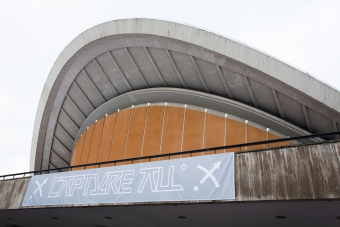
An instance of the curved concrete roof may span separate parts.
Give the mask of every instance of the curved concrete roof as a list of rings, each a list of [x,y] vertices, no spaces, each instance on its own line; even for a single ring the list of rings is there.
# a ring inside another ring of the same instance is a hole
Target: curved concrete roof
[[[50,71],[41,96],[35,121],[31,151],[31,169],[42,169],[61,166],[69,164],[73,144],[84,122],[98,107],[116,97],[141,89],[172,87],[212,94],[258,110],[290,125],[300,128],[300,133],[338,131],[340,119],[340,93],[336,90],[300,71],[265,54],[230,39],[193,27],[176,23],[151,19],[126,19],[107,22],[93,27],[76,37],[61,53]]]

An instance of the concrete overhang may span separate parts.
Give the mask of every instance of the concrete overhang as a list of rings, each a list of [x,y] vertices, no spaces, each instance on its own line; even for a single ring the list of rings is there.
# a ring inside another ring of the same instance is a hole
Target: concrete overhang
[[[340,93],[336,90],[300,71],[267,55],[245,45],[224,37],[193,27],[176,23],[151,19],[127,19],[107,22],[89,29],[78,36],[62,51],[52,68],[43,89],[36,116],[32,142],[30,168],[36,170],[62,166],[54,166],[49,162],[51,151],[61,158],[60,165],[69,165],[73,144],[83,124],[96,109],[110,100],[141,89],[160,88],[179,88],[192,91],[198,91],[204,94],[218,96],[263,112],[298,128],[306,133],[314,133],[338,131],[340,119]]]

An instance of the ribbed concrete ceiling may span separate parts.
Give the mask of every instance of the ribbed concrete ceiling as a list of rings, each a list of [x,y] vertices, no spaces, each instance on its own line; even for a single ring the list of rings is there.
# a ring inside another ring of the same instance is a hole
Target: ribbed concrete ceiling
[[[170,38],[147,34],[127,34],[104,37],[88,44],[80,49],[64,66],[56,80],[48,97],[47,102],[41,122],[36,150],[35,169],[42,169],[66,166],[70,163],[72,150],[77,134],[83,123],[99,106],[114,98],[132,91],[143,89],[166,87],[179,88],[203,92],[234,100],[260,110],[277,117],[311,133],[329,132],[338,130],[340,119],[340,113],[296,89],[266,74],[247,65],[212,51],[196,45]]]

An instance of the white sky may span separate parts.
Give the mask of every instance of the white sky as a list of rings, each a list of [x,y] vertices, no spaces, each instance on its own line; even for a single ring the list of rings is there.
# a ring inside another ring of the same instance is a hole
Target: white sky
[[[42,89],[52,65],[66,45],[81,32],[100,23],[116,19],[141,17],[163,19],[196,26],[211,31],[221,34],[249,45],[309,73],[336,88],[340,91],[340,74],[338,69],[340,61],[340,1],[290,0],[239,0],[235,1],[225,0],[218,1],[210,0],[201,1],[197,0],[140,0],[132,1],[126,0],[112,1],[98,0],[83,0],[79,1],[71,0],[29,0],[25,1],[13,0],[0,0],[0,153],[0,175],[10,173],[28,171],[34,120]]]

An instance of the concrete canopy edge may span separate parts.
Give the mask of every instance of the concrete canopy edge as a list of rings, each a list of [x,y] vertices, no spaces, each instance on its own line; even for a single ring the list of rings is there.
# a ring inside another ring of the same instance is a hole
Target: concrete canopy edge
[[[238,42],[229,39],[204,30],[193,27],[172,22],[150,19],[139,18],[141,19],[126,19],[110,21],[93,27],[83,32],[70,42],[61,53],[55,62],[47,78],[39,103],[35,120],[32,140],[30,160],[30,170],[34,170],[34,165],[36,153],[38,136],[44,111],[46,106],[47,99],[58,76],[62,69],[75,53],[88,44],[98,39],[109,36],[124,34],[148,34],[171,38],[197,45],[243,63],[285,83],[291,86],[333,109],[340,113],[340,93],[336,90],[308,75],[276,59]]]

